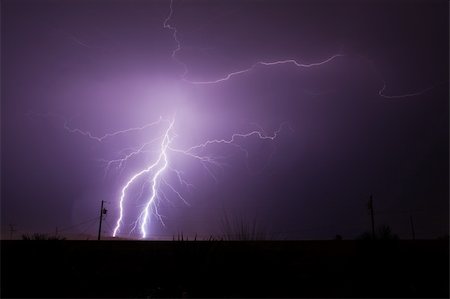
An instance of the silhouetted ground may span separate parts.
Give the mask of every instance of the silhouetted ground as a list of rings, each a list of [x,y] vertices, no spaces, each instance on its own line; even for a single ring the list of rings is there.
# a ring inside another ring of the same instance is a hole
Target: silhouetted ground
[[[1,297],[186,297],[392,297],[449,297],[449,241],[392,241],[388,242],[352,241],[140,241],[1,241]]]

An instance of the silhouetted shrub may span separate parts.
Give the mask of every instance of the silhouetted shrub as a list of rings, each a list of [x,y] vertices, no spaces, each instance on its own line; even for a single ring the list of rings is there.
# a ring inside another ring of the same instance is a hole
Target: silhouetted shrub
[[[266,240],[266,234],[265,230],[258,226],[257,223],[256,218],[250,223],[243,218],[244,217],[230,219],[225,212],[222,220],[223,240],[236,240],[240,241],[257,240]]]
[[[375,240],[381,240],[386,241],[399,240],[399,239],[398,235],[394,234],[391,229],[390,226],[386,225],[382,225],[376,230],[375,235]],[[373,234],[370,232],[363,232],[358,238],[357,236],[357,240],[373,240]]]
[[[57,240],[66,240],[66,238],[61,236],[47,236],[46,234],[38,233],[34,233],[30,235],[28,234],[23,234],[22,236],[22,240],[30,241],[31,240],[48,240],[52,241]]]

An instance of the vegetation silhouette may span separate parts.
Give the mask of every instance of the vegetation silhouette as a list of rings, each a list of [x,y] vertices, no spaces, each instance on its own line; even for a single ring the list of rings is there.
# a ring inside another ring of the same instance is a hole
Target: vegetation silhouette
[[[41,241],[45,241],[43,240],[49,241],[66,240],[66,238],[62,236],[56,236],[58,235],[53,236],[49,236],[46,234],[38,233],[34,233],[32,234],[23,234],[22,236],[22,240],[29,241],[34,240]]]
[[[230,217],[225,211],[221,220],[222,228],[223,239],[227,241],[246,241],[267,240],[267,235],[266,231],[263,227],[259,226],[256,217],[250,222],[242,216],[238,217]]]
[[[375,232],[375,236],[370,232],[365,232],[356,238],[358,240],[366,241],[370,240],[389,241],[395,241],[400,239],[397,235],[393,233],[391,228],[387,225],[381,225]]]

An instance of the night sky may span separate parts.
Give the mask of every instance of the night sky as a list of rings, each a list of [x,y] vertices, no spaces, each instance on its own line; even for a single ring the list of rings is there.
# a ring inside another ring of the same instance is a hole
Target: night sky
[[[177,234],[208,236],[222,234],[224,215],[251,223],[255,218],[258,225],[272,239],[332,239],[337,233],[349,240],[371,229],[367,205],[372,194],[376,225],[388,225],[402,238],[411,238],[410,215],[414,221],[417,238],[434,238],[448,234],[449,164],[448,1],[173,1],[173,14],[163,28],[170,11],[170,1],[74,1],[2,0],[1,89],[2,152],[1,171],[1,216],[2,236],[8,233],[8,224],[15,224],[18,232],[48,232],[73,226],[72,234],[95,234],[97,227],[77,225],[99,216],[100,200],[105,200],[108,211],[103,233],[110,236],[118,218],[120,190],[130,176],[152,164],[158,153],[160,140],[119,169],[106,169],[105,160],[112,160],[164,133],[167,123],[110,137],[101,143],[80,133],[88,131],[95,136],[143,126],[161,118],[174,120],[173,148],[186,149],[213,139],[229,139],[234,133],[265,132],[268,136],[281,129],[274,140],[261,140],[254,135],[236,140],[237,146],[213,143],[204,149],[204,154],[222,159],[223,167],[213,168],[214,177],[194,159],[174,153],[168,153],[170,167],[177,168],[194,187],[179,185],[172,170],[162,174],[183,196],[188,205],[165,185],[158,210],[166,226],[152,215],[148,225],[149,239]],[[132,219],[144,202],[137,199],[141,187],[138,183],[129,193],[127,215]],[[291,63],[268,65],[257,64],[291,59],[304,64],[321,63],[336,54],[341,55],[319,66],[297,67]],[[248,67],[252,69],[217,83],[195,84],[215,81]],[[127,237],[130,225],[126,223],[118,236]],[[172,55],[177,46],[173,27],[181,47]],[[81,130],[71,132],[65,128],[64,117],[69,128]],[[129,237],[139,238],[137,231]]]

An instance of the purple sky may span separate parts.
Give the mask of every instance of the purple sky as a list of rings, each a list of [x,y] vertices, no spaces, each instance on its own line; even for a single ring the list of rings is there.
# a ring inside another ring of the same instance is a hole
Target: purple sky
[[[233,156],[226,161],[229,165],[216,173],[217,183],[195,162],[173,157],[171,161],[183,170],[196,187],[183,193],[190,206],[171,195],[172,204],[162,203],[160,207],[166,226],[151,218],[149,229],[153,236],[171,236],[178,233],[206,235],[221,233],[224,210],[229,216],[258,222],[272,238],[329,239],[338,234],[350,239],[371,228],[367,207],[368,196],[373,193],[376,225],[387,224],[401,237],[410,238],[409,216],[413,217],[418,238],[433,238],[448,233],[449,164],[448,93],[448,1],[174,1],[170,25],[176,28],[181,47],[175,58],[186,65],[188,72],[182,81],[183,66],[170,56],[177,45],[170,30],[162,26],[169,13],[170,1],[68,1],[2,1],[2,99],[1,224],[4,233],[11,222],[22,232],[36,231],[45,232],[74,225],[97,216],[101,199],[109,202],[105,234],[111,234],[117,217],[120,190],[130,175],[145,167],[155,157],[150,154],[132,163],[122,171],[105,172],[101,159],[114,159],[122,148],[141,144],[162,132],[154,128],[97,143],[79,134],[66,132],[62,119],[26,114],[30,112],[58,114],[71,119],[70,126],[99,135],[147,124],[162,116],[168,118],[176,114],[174,146],[184,149],[207,140],[228,138],[234,133],[246,133],[261,127],[270,135],[285,121],[293,128],[282,130],[274,143],[246,141],[244,145],[249,151],[248,165],[258,173],[248,173],[243,155]],[[343,55],[321,66],[300,69],[291,64],[267,66],[258,65],[248,72],[217,84],[197,85],[192,81],[213,81],[262,61],[268,62],[291,59],[307,64],[322,61],[338,53]],[[208,148],[211,154],[234,154],[231,148]],[[94,225],[77,227],[74,232],[96,233]],[[383,95],[418,95],[390,98],[378,95],[385,81]]]

